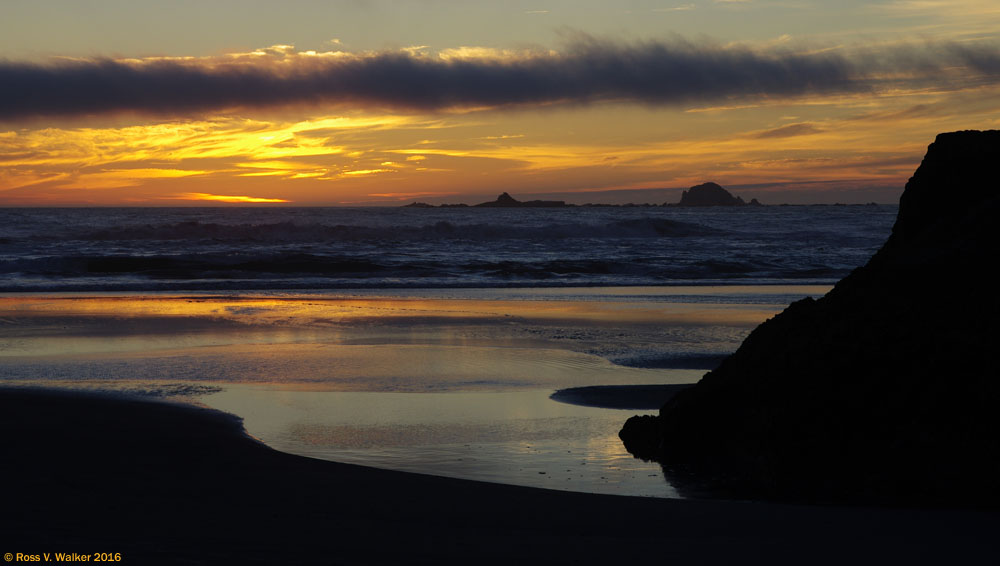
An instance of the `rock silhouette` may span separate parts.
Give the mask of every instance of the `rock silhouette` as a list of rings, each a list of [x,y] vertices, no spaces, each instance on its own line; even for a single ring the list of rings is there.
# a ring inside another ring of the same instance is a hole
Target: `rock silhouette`
[[[541,200],[525,201],[519,201],[510,196],[507,192],[503,192],[496,200],[482,203],[473,206],[480,207],[511,208],[526,207],[564,207],[568,205],[563,201],[545,201]]]
[[[743,206],[747,204],[739,197],[735,197],[722,187],[714,182],[709,182],[691,187],[687,190],[682,192],[681,199],[675,206],[686,207],[717,206]]]
[[[676,395],[661,408],[659,416],[632,417],[619,434],[628,449],[637,456],[658,460],[678,487],[737,496],[799,501],[918,505],[998,505],[1000,496],[1000,378],[995,355],[1000,304],[991,269],[1000,249],[996,220],[1000,215],[997,165],[1000,161],[1000,131],[967,131],[939,134],[906,187],[891,236],[866,265],[855,270],[821,298],[800,300],[754,330],[739,349],[693,387]]]
[[[527,201],[519,201],[510,196],[507,192],[504,192],[494,200],[473,205],[473,207],[496,208],[549,208],[566,207],[575,206],[562,201],[537,200]],[[403,206],[410,208],[464,208],[470,206],[466,204],[442,204],[437,206],[423,202],[415,202]]]

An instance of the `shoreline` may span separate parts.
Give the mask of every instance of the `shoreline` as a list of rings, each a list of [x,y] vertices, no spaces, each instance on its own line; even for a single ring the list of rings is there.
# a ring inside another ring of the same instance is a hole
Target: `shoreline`
[[[564,403],[582,406],[613,409],[642,410],[653,410],[658,411],[668,400],[681,391],[695,385],[691,384],[626,385],[603,385],[576,387],[560,389],[550,395],[550,399]]]
[[[711,500],[671,500],[582,494],[442,478],[328,462],[276,452],[245,435],[238,418],[208,409],[82,393],[0,388],[0,422],[7,433],[0,440],[0,453],[4,454],[3,512],[4,552],[122,552],[124,563],[317,563],[424,563],[428,564],[601,561],[642,558],[693,563],[841,564],[846,561],[870,563],[987,563],[1000,549],[993,535],[1000,516],[996,511],[846,508]]]

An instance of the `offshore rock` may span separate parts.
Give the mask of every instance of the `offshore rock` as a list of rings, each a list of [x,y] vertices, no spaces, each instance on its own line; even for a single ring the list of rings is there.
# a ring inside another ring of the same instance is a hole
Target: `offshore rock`
[[[506,191],[498,196],[496,200],[473,205],[476,207],[514,208],[529,208],[564,207],[569,206],[565,201],[545,201],[541,200],[525,201],[519,201],[510,196]]]
[[[802,299],[754,330],[737,350],[697,384],[668,401],[654,419],[633,416],[619,434],[635,455],[660,461],[667,475],[678,483],[729,495],[799,501],[880,504],[997,506],[1000,502],[1000,380],[995,353],[1000,332],[1000,299],[991,270],[1000,251],[996,220],[1000,215],[997,165],[1000,161],[1000,131],[965,131],[938,135],[905,189],[891,236],[866,265],[855,270],[820,299]]]
[[[722,187],[714,182],[709,182],[694,186],[688,190],[683,191],[679,202],[674,206],[687,207],[716,206],[744,206],[747,204],[739,197],[735,197]]]
[[[474,205],[480,207],[519,207],[522,203],[510,196],[507,192],[503,192],[495,201],[486,202]]]
[[[549,201],[543,200],[521,201],[517,200],[510,196],[507,192],[504,192],[493,201],[490,201],[473,205],[475,207],[498,208],[538,208],[567,207],[574,206],[563,201]],[[415,202],[403,206],[410,208],[464,208],[470,206],[466,204],[448,204],[434,205],[422,202]]]

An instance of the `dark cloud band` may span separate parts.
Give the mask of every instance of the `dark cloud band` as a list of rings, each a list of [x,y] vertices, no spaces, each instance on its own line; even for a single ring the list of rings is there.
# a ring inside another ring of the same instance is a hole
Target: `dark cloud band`
[[[0,61],[0,121],[46,116],[82,116],[118,112],[182,115],[230,109],[332,104],[426,110],[462,107],[505,107],[607,101],[666,104],[760,97],[784,97],[818,93],[861,91],[874,88],[877,73],[911,71],[931,80],[944,59],[964,64],[972,73],[996,73],[1000,52],[996,48],[944,47],[937,56],[927,47],[853,57],[835,53],[758,52],[746,48],[696,44],[679,41],[625,45],[588,39],[574,42],[564,53],[511,58],[448,59],[397,52],[327,58],[293,56],[279,61],[266,56],[254,64],[221,60],[121,62],[106,59],[69,62],[54,66]]]

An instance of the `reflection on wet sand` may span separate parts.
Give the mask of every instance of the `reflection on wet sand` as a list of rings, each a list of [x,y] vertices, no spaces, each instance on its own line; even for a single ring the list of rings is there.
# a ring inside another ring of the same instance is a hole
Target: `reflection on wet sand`
[[[617,385],[673,386],[694,383],[704,371],[703,365],[734,349],[753,326],[782,309],[788,297],[812,293],[814,288],[780,287],[718,288],[664,288],[467,290],[248,295],[9,295],[0,297],[0,379],[3,383],[118,391],[198,402],[240,415],[250,433],[280,450],[322,458],[433,474],[565,489],[639,495],[675,496],[656,465],[631,458],[615,436],[625,414],[617,409],[563,404],[548,398],[557,389]]]

